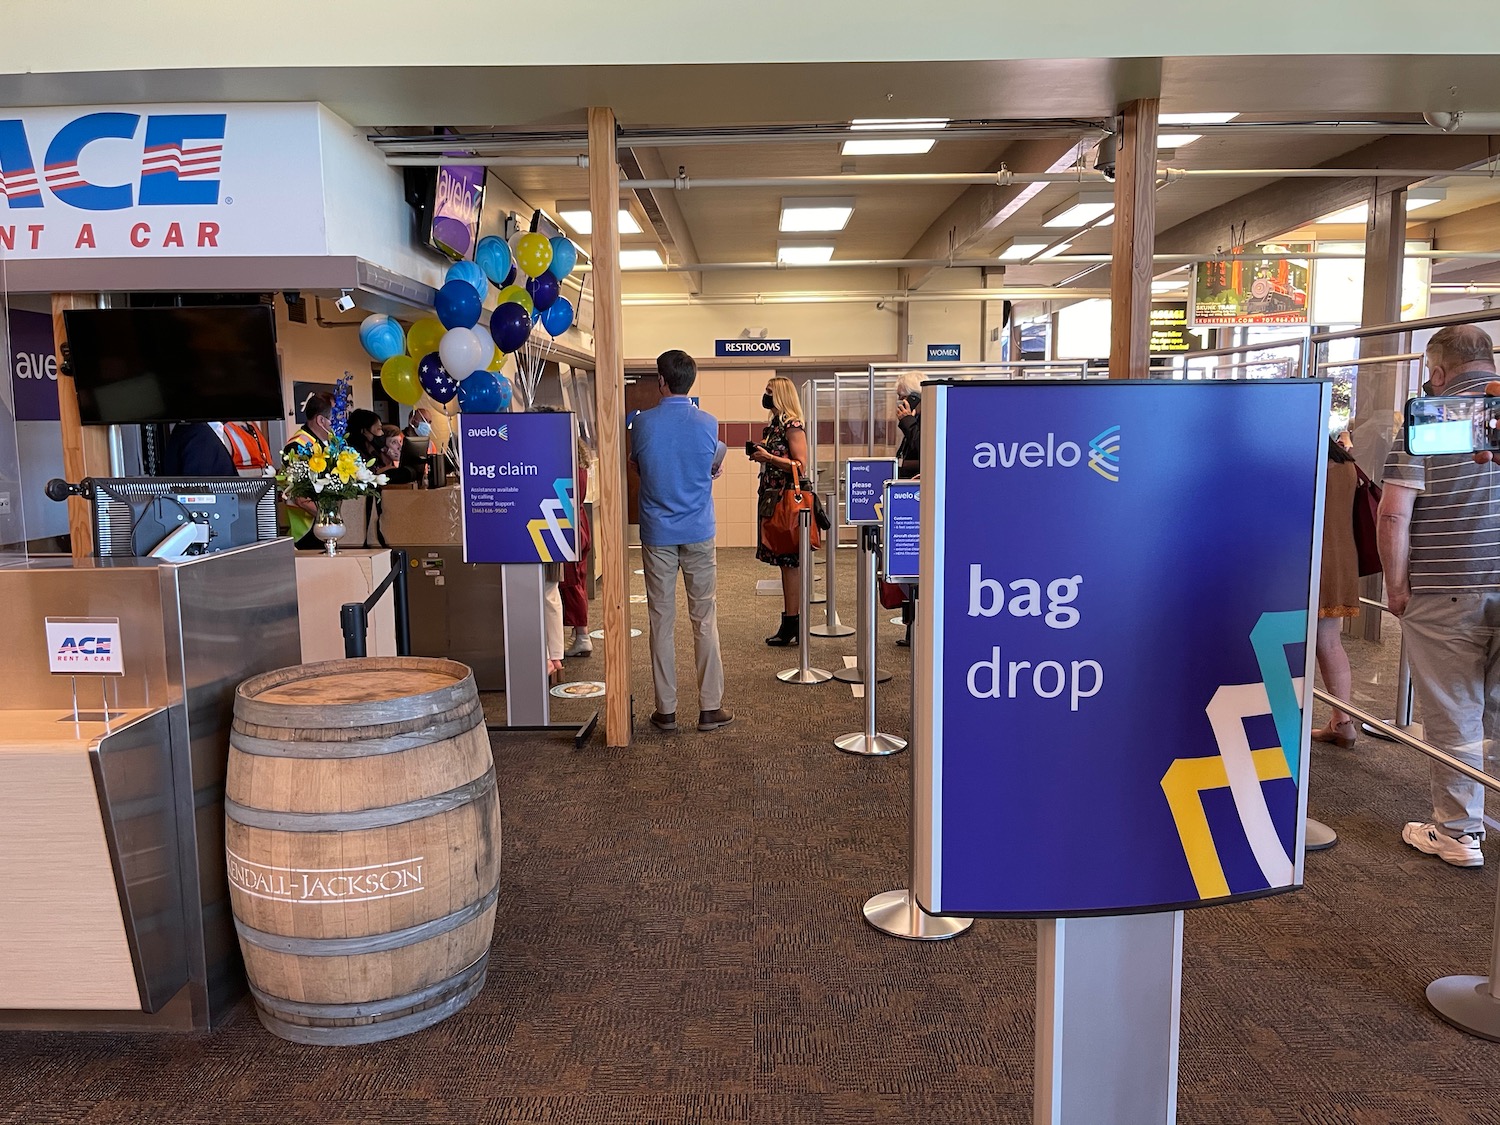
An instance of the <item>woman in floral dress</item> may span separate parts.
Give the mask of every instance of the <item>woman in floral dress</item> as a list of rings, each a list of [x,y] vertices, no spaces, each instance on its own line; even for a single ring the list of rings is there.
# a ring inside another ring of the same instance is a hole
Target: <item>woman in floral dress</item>
[[[780,376],[769,379],[762,401],[771,416],[751,457],[762,465],[758,491],[757,522],[757,559],[780,569],[783,598],[783,608],[780,630],[765,640],[768,645],[779,647],[798,644],[800,631],[800,591],[798,575],[799,558],[796,553],[780,555],[770,552],[760,539],[759,526],[775,509],[785,489],[793,486],[798,464],[805,481],[808,447],[800,402],[794,383]]]

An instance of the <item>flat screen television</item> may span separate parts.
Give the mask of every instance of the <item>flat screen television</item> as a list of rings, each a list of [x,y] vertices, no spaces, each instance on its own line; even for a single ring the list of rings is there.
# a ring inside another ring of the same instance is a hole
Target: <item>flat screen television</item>
[[[64,314],[72,373],[77,388],[81,421],[87,424],[114,424],[269,420],[283,417],[281,378],[275,343],[274,312],[268,305],[69,310]]]
[[[219,551],[277,538],[275,480],[267,477],[209,477],[173,479],[149,478],[90,478],[84,491],[91,504],[95,552],[98,557],[142,557],[181,558]]]

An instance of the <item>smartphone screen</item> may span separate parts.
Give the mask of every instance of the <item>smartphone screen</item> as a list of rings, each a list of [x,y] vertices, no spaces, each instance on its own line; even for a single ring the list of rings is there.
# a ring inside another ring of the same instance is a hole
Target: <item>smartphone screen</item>
[[[1463,454],[1500,448],[1500,430],[1495,427],[1500,414],[1500,398],[1477,396],[1451,396],[1447,397],[1421,397],[1410,400],[1406,408],[1406,432],[1407,450],[1411,455]]]

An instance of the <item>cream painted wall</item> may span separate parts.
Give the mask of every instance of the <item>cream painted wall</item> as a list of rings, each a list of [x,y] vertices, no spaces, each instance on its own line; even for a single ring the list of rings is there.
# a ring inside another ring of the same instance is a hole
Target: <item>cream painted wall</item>
[[[276,300],[277,337],[281,356],[283,396],[288,409],[285,418],[288,435],[295,430],[292,384],[297,381],[333,383],[347,371],[353,376],[353,405],[367,409],[372,403],[372,381],[369,358],[358,342],[358,322],[345,327],[322,327],[315,323],[316,310],[313,297],[308,297],[310,323],[305,325],[288,321],[285,300],[278,294]]]
[[[264,0],[250,7],[230,7],[193,0],[154,0],[150,3],[102,4],[95,0],[8,0],[0,72],[21,74],[183,68],[277,67],[566,65],[747,62],[870,62],[1026,58],[1157,57],[1166,45],[1176,55],[1465,54],[1494,41],[1478,31],[1495,25],[1494,0],[1430,0],[1417,20],[1404,0],[1323,0],[1298,7],[1294,18],[1244,18],[1229,31],[1195,0],[1060,0],[1044,5],[996,4],[991,0],[951,0],[920,19],[906,0],[865,0],[852,20],[849,6],[826,0],[763,0],[752,9],[686,0],[581,0],[569,9],[566,34],[517,36],[513,9],[484,0],[445,0],[425,6],[419,16],[402,0],[308,4],[301,0]],[[497,42],[512,48],[496,55]]]

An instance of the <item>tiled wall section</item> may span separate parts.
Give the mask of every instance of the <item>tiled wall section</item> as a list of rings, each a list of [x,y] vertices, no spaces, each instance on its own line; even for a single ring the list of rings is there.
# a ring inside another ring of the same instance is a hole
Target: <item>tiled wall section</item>
[[[756,541],[755,500],[759,466],[744,455],[745,440],[759,440],[767,417],[760,400],[767,381],[775,372],[768,370],[726,370],[709,368],[700,372],[692,393],[699,398],[702,409],[715,416],[720,424],[720,437],[729,448],[722,474],[715,485],[715,504],[717,519],[717,542],[719,546],[753,546]]]

